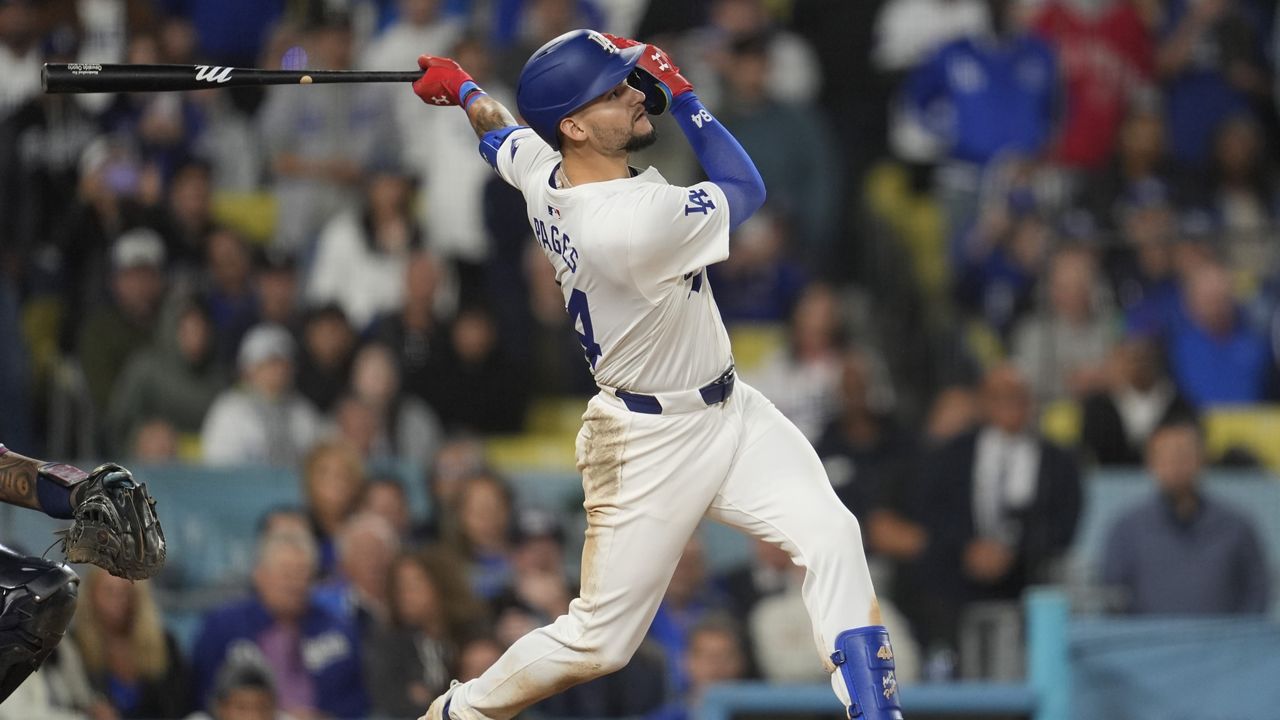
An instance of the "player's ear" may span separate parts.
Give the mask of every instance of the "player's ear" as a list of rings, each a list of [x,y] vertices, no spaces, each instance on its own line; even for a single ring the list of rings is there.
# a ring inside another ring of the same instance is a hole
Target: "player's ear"
[[[588,134],[585,125],[576,120],[574,116],[568,116],[561,120],[559,126],[559,130],[566,140],[572,140],[578,142],[586,141]]]

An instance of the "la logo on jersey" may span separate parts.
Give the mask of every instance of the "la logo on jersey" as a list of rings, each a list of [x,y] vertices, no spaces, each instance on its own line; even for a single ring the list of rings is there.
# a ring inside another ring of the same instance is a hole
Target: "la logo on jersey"
[[[593,41],[600,45],[605,51],[611,54],[615,54],[619,52],[619,50],[615,44],[602,34],[596,31],[588,31],[588,37]]]
[[[689,189],[689,203],[684,210],[684,214],[687,216],[696,212],[706,215],[710,210],[714,210],[716,206],[709,196],[708,192],[704,189]]]

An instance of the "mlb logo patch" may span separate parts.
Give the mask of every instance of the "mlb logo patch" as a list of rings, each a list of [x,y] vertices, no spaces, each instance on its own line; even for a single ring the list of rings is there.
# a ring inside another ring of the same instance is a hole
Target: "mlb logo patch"
[[[553,218],[560,219],[561,217],[561,213],[558,209],[553,206],[548,205],[547,208],[548,215]]]

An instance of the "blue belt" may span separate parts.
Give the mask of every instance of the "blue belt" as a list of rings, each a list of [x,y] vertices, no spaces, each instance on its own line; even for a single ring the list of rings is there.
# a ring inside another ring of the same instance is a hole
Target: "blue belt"
[[[736,378],[735,368],[731,366],[720,377],[697,390],[705,406],[711,406],[728,400],[732,395]],[[662,414],[664,409],[659,397],[652,395],[615,390],[614,395],[622,401],[629,411],[646,414]]]

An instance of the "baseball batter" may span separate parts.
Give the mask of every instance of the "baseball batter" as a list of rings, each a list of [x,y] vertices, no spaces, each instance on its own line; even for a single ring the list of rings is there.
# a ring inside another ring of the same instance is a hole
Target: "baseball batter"
[[[422,56],[415,91],[428,104],[462,106],[481,140],[480,153],[505,181],[522,191],[534,237],[552,266],[600,392],[588,403],[576,448],[588,522],[581,566],[581,593],[564,616],[518,640],[482,677],[452,687],[429,707],[425,719],[507,719],[544,697],[625,666],[647,632],[683,547],[702,517],[709,517],[781,546],[806,573],[802,589],[818,652],[832,674],[832,687],[852,718],[901,719],[892,649],[880,619],[856,520],[837,500],[816,454],[801,433],[759,393],[735,378],[731,348],[704,269],[729,257],[729,233],[764,203],[764,182],[739,144],[700,102],[665,52],[653,46],[584,29],[557,37],[534,53],[522,71],[516,94],[521,126],[451,59]],[[689,187],[671,186],[653,167],[640,172],[628,165],[629,153],[655,141],[649,116],[670,108],[709,180]]]

